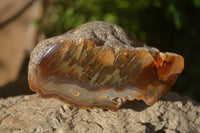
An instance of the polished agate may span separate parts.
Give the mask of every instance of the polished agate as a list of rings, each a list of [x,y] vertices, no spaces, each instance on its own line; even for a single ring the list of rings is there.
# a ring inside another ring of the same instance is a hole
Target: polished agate
[[[139,100],[143,100],[148,105],[152,105],[162,96],[168,91],[184,68],[184,61],[183,57],[177,54],[168,52],[164,53],[155,48],[150,47],[141,42],[118,26],[107,22],[97,21],[95,22],[89,22],[69,31],[62,35],[47,39],[41,42],[36,46],[31,54],[28,71],[28,79],[31,90],[36,91],[41,96],[45,98],[52,97],[56,97],[69,104],[82,108],[92,108],[96,107],[109,109],[115,111],[124,103],[128,101]]]

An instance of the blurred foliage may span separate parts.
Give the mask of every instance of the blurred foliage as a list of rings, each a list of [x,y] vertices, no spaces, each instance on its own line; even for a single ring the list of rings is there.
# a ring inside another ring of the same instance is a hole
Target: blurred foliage
[[[156,47],[162,51],[169,51],[177,53],[183,55],[185,59],[185,68],[183,72],[179,77],[172,89],[173,90],[185,95],[192,97],[200,102],[200,83],[199,85],[200,75],[200,0],[111,0],[47,0],[45,10],[42,18],[37,22],[42,32],[44,32],[47,37],[49,37],[61,34],[77,26],[90,21],[95,21],[99,20],[111,22],[119,25],[128,31],[133,34],[140,40],[147,43],[148,45]]]

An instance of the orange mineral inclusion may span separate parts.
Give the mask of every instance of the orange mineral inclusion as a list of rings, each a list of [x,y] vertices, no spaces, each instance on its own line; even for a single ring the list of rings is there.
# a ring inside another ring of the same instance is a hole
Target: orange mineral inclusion
[[[97,107],[102,108],[106,108],[115,111],[124,103],[128,101],[139,100],[143,100],[146,104],[151,105],[153,104],[168,91],[184,68],[184,60],[182,56],[172,53],[161,53],[158,49],[150,47],[141,42],[118,26],[107,22],[97,21],[93,22],[87,23],[67,32],[62,35],[45,40],[39,43],[32,52],[29,64],[28,75],[29,85],[32,90],[37,92],[41,96],[45,98],[52,97],[56,97],[69,104],[83,108],[93,108]]]

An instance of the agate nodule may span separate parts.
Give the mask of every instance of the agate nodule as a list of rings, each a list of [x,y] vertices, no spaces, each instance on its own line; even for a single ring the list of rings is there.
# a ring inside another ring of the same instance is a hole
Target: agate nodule
[[[39,43],[35,48],[31,54],[31,58],[29,63],[28,76],[29,85],[32,91],[36,91],[41,97],[56,97],[72,105],[83,108],[92,108],[96,107],[105,108],[115,111],[125,102],[135,100],[143,100],[148,105],[152,105],[162,96],[168,91],[178,76],[182,71],[184,67],[184,61],[183,57],[177,54],[167,52],[165,53],[160,52],[158,49],[150,47],[141,42],[118,26],[114,24],[106,22],[96,21],[98,22],[89,22],[69,31],[62,35],[45,40]]]

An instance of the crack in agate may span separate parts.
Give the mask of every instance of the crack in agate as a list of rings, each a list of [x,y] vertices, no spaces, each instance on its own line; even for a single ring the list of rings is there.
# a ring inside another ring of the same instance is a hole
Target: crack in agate
[[[98,22],[91,22],[80,26],[62,35],[48,39],[39,43],[33,51],[31,55],[31,59],[29,63],[29,71],[28,76],[30,88],[35,91],[40,95],[44,97],[55,97],[60,99],[69,104],[84,108],[95,108],[93,107],[107,108],[116,111],[124,103],[128,101],[139,100],[143,100],[146,104],[151,105],[156,102],[159,98],[167,92],[173,84],[178,76],[182,72],[184,65],[184,60],[182,56],[172,53],[161,53],[158,49],[149,47],[137,40],[119,26],[106,22],[96,21]]]

